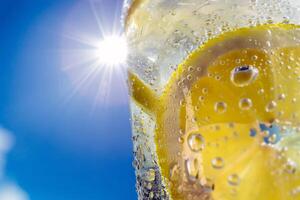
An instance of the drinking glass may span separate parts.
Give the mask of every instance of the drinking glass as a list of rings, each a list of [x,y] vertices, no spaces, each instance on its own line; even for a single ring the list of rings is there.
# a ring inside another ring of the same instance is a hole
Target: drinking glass
[[[128,70],[128,83],[130,91],[130,102],[134,159],[133,164],[136,175],[136,186],[139,199],[176,200],[231,199],[242,200],[259,199],[263,200],[270,199],[279,200],[300,199],[300,77],[300,14],[299,9],[300,1],[296,0],[135,0],[125,2],[124,11],[124,24],[129,47]]]

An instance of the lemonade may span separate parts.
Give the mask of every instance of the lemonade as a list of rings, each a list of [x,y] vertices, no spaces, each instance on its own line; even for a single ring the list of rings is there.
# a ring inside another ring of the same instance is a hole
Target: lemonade
[[[300,48],[299,3],[295,1],[274,0],[270,1],[240,0],[180,0],[134,0],[127,12],[125,23],[130,52],[129,57],[129,84],[131,99],[134,151],[138,193],[139,199],[200,200],[205,199],[228,200],[277,200],[300,199]]]

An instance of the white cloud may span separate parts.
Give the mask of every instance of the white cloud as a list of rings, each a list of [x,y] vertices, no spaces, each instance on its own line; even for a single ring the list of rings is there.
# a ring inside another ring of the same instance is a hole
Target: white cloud
[[[6,154],[10,151],[14,144],[14,140],[12,135],[9,131],[5,129],[0,126],[0,184],[1,182],[0,189],[0,200],[29,200],[29,198],[27,194],[16,184],[11,182],[7,182],[4,169],[5,169]]]
[[[0,154],[3,153],[5,153],[10,150],[13,145],[13,140],[10,132],[5,129],[1,127],[0,128]]]
[[[0,191],[0,200],[29,200],[29,198],[27,194],[19,187],[15,184],[14,183],[11,183],[1,186]]]
[[[13,144],[13,139],[9,131],[6,130],[0,126],[0,180],[2,180],[4,175],[5,157],[7,152],[12,148]]]

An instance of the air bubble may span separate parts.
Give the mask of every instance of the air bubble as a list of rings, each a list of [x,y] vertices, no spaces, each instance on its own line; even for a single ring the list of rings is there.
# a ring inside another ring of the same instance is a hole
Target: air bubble
[[[199,96],[198,100],[199,98],[199,101],[203,102],[201,101],[204,101],[204,97],[203,96]]]
[[[258,69],[253,66],[249,65],[251,66],[239,66],[233,69],[231,73],[231,77],[230,78],[233,84],[238,87],[242,87],[247,86],[254,82],[255,81],[257,77],[259,72]]]
[[[221,157],[217,157],[213,159],[212,159],[211,163],[213,168],[218,169],[222,169],[224,166],[224,161]]]
[[[195,152],[198,152],[203,149],[205,145],[205,141],[202,135],[197,133],[196,133],[189,135],[188,140],[188,145],[191,150]]]
[[[252,106],[252,100],[248,98],[242,98],[241,100],[240,98],[239,105],[240,109],[243,110],[249,110]]]
[[[254,61],[256,61],[258,58],[258,56],[256,55],[254,55],[250,58]]]
[[[284,93],[278,95],[278,100],[284,100],[286,97]]]
[[[207,94],[208,93],[208,89],[207,88],[203,88],[202,91],[203,94]]]
[[[265,107],[266,112],[273,112],[276,107],[277,107],[277,103],[275,101],[271,101],[271,102],[267,104],[266,109]]]
[[[237,186],[239,184],[240,180],[239,176],[236,174],[233,174],[229,175],[227,179],[229,184],[233,186]]]
[[[264,89],[262,88],[258,90],[258,94],[263,94],[264,93]]]
[[[219,102],[215,103],[215,104],[214,108],[215,112],[219,113],[223,113],[226,112],[227,108],[227,104],[224,102]]]

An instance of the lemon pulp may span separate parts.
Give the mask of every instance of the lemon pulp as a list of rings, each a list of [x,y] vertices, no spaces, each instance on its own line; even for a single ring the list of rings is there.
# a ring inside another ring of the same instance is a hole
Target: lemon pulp
[[[130,73],[129,77],[132,97],[145,111],[152,114],[156,121],[156,131],[155,135],[156,151],[161,172],[172,199],[263,199],[300,199],[300,139],[299,135],[300,111],[299,97],[300,75],[300,31],[298,25],[276,24],[238,29],[230,32],[224,33],[201,46],[190,55],[178,68],[173,74],[160,98],[135,75]]]

